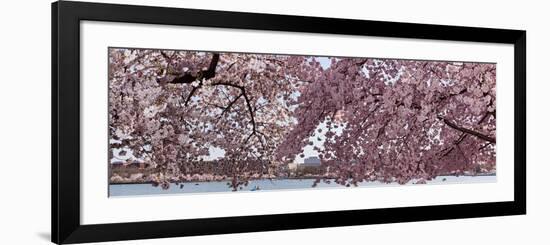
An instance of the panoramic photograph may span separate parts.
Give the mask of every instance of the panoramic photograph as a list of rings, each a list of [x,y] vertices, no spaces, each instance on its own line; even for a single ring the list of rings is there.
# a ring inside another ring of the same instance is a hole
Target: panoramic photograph
[[[351,188],[447,184],[496,183],[496,63],[378,58],[271,54],[112,47],[108,49],[108,145],[109,197],[143,195],[267,191],[299,189]]]

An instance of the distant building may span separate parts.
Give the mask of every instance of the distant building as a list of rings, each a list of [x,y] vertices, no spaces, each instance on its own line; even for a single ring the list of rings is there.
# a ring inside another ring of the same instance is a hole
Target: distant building
[[[129,160],[124,162],[122,161],[115,161],[111,162],[111,166],[114,168],[135,168],[144,169],[149,167],[150,165],[150,164],[143,161],[131,160]]]
[[[309,157],[304,159],[303,167],[304,166],[312,166],[316,167],[321,165],[321,163],[320,159],[316,156],[312,157]]]

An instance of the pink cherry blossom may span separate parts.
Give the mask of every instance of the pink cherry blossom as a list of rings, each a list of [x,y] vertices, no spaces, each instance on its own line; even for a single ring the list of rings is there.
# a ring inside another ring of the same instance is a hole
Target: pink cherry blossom
[[[331,58],[329,66],[322,66],[318,57],[280,55],[111,48],[109,52],[109,115],[110,159],[114,149],[128,148],[136,159],[147,161],[151,169],[157,173],[155,182],[163,188],[169,188],[168,182],[194,180],[228,180],[235,191],[252,178],[275,178],[283,175],[287,165],[299,157],[304,158],[304,147],[312,147],[318,154],[325,173],[319,176],[314,186],[323,179],[347,186],[355,186],[362,181],[374,181],[407,183],[414,179],[416,183],[424,183],[438,175],[491,172],[496,169],[496,65],[487,63],[361,58]],[[215,159],[208,159],[214,149],[222,153]]]

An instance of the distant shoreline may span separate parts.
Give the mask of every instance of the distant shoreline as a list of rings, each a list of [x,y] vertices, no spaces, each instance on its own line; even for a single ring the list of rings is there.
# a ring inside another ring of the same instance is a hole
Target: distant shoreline
[[[265,178],[261,178],[249,179],[252,180],[285,180],[289,179],[290,180],[310,180],[317,179],[317,177],[301,177],[303,178],[295,177],[290,177],[286,178],[271,178],[273,179]],[[169,181],[169,183],[174,184],[196,183],[200,183],[223,182],[231,182],[231,179],[228,179],[224,180],[220,180],[198,181],[183,181],[177,182],[173,181]],[[436,177],[448,177],[467,176],[471,177],[484,176],[495,176],[498,174],[494,173],[482,173],[480,174],[472,174],[454,175],[448,174],[450,175],[441,175]],[[109,185],[124,185],[145,184],[152,184],[156,182],[150,181],[140,181],[138,182],[109,182]]]
[[[173,184],[180,183],[199,183],[220,182],[229,182],[232,180],[230,179],[226,179],[224,180],[219,180],[193,181],[195,180],[187,181],[182,181],[178,182],[174,181],[168,181],[168,182]],[[288,178],[271,178],[273,179],[265,178],[252,178],[249,180],[278,180],[293,179],[308,180],[312,179],[316,179],[316,177],[306,177],[300,178],[294,177],[290,177]],[[142,181],[138,182],[109,182],[110,185],[114,185],[133,184],[152,184],[155,182],[151,181]]]

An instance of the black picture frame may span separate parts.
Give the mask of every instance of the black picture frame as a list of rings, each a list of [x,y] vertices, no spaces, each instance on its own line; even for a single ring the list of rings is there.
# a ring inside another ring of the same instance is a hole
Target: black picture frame
[[[51,226],[52,242],[60,244],[200,235],[342,226],[434,220],[526,214],[526,31],[422,24],[295,16],[170,8],[61,1],[52,4],[52,168]],[[375,209],[231,217],[85,225],[80,224],[80,55],[80,24],[84,20],[171,25],[176,25],[259,30],[389,37],[514,44],[514,154],[514,201]]]

